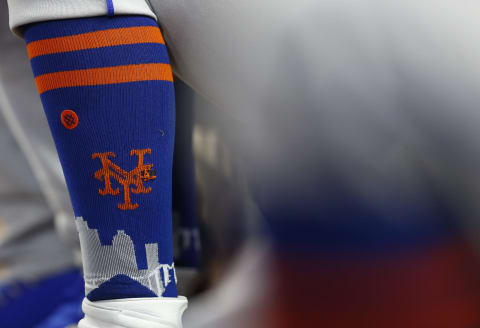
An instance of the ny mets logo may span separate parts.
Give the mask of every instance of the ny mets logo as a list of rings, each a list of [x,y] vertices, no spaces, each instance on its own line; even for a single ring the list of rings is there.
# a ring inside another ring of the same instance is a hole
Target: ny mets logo
[[[130,151],[130,156],[136,155],[138,158],[138,165],[132,171],[126,171],[122,169],[117,165],[112,162],[109,158],[113,158],[116,156],[114,152],[96,153],[92,154],[92,159],[100,158],[103,167],[94,173],[94,177],[98,180],[104,182],[106,188],[97,190],[101,196],[112,195],[118,195],[120,192],[119,188],[112,189],[112,178],[118,182],[123,187],[123,198],[124,202],[117,205],[120,210],[133,210],[139,207],[139,203],[132,203],[131,200],[130,193],[137,194],[149,194],[153,188],[144,186],[144,182],[157,178],[154,170],[152,170],[153,164],[144,164],[144,158],[145,154],[151,154],[151,149],[135,149]]]

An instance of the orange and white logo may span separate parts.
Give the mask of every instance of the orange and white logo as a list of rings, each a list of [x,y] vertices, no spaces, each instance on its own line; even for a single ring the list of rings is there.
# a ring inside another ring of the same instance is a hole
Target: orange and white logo
[[[132,203],[130,193],[137,194],[147,194],[151,192],[152,188],[150,187],[145,187],[144,182],[146,182],[156,178],[155,170],[152,170],[153,164],[145,164],[144,161],[145,154],[150,154],[152,153],[151,149],[135,149],[130,151],[130,156],[136,155],[138,158],[138,163],[137,167],[130,171],[126,171],[122,169],[117,165],[113,163],[110,159],[116,157],[115,153],[111,152],[99,153],[92,154],[92,159],[100,158],[103,167],[95,172],[94,177],[98,180],[104,182],[105,188],[97,190],[101,196],[112,195],[119,195],[120,191],[119,188],[112,188],[112,178],[118,182],[123,187],[123,202],[117,205],[120,210],[134,210],[139,207],[139,203]]]

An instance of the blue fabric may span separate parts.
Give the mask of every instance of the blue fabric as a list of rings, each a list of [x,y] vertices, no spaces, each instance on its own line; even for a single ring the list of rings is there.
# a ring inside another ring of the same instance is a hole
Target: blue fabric
[[[263,215],[270,224],[271,235],[277,248],[284,252],[296,253],[301,252],[311,253],[330,252],[358,252],[362,251],[376,253],[392,252],[435,244],[457,238],[459,234],[459,228],[445,201],[433,197],[429,199],[416,199],[401,192],[395,194],[387,207],[383,201],[383,208],[375,204],[371,204],[337,180],[325,181],[319,182],[312,173],[311,180],[304,184],[290,185],[286,188],[273,184],[267,188],[268,192],[255,193]],[[321,192],[328,189],[328,193]]]
[[[80,271],[77,269],[59,273],[38,281],[30,283],[21,283],[19,282],[0,287],[0,327],[11,328],[30,328],[34,327],[53,313],[61,306],[66,303],[73,302],[79,302],[84,296],[83,280]],[[51,326],[48,328],[56,328]]]
[[[39,324],[34,327],[36,328],[65,328],[71,325],[76,325],[84,316],[81,308],[83,297],[73,301],[65,303],[58,307],[47,319],[43,321]]]
[[[175,104],[173,83],[169,81],[154,80],[114,84],[59,88],[42,93],[41,98],[67,183],[75,215],[87,221],[89,229],[97,229],[101,245],[112,245],[113,237],[121,230],[132,239],[139,271],[147,268],[146,244],[158,244],[158,263],[171,265],[173,261],[171,212],[172,208],[172,167],[175,130]],[[136,44],[46,55],[35,58],[30,62],[36,75],[65,70],[84,68],[112,67],[124,64],[169,63],[166,48],[158,44]],[[135,194],[133,185],[128,187],[132,203],[138,204],[138,208],[131,210],[121,210],[117,205],[125,201],[123,188],[117,179],[111,178],[112,187],[120,190],[119,195],[101,195],[99,190],[105,188],[107,181],[95,178],[94,174],[103,167],[100,158],[94,158],[92,154],[112,152],[116,155],[109,160],[125,171],[130,172],[138,166],[138,158],[131,150],[151,149],[151,154],[145,154],[144,164],[153,164],[156,178],[145,182],[145,187],[152,190],[147,193]],[[154,25],[155,21],[149,18],[128,16],[128,17],[101,18],[45,22],[29,26],[24,33],[28,42],[66,35],[71,35],[111,28]],[[61,113],[66,109],[75,111],[78,116],[78,126],[71,130],[64,127],[61,120]],[[136,288],[139,284],[130,279],[131,288],[127,288],[122,297],[151,297],[151,292],[146,293],[144,288]],[[94,293],[94,299],[109,299],[112,295],[106,287]],[[176,283],[172,281],[162,296],[177,297]]]
[[[160,263],[171,263],[172,246],[171,233],[171,189],[175,111],[175,104],[173,95],[173,83],[161,81],[148,81],[113,85],[68,88],[53,90],[45,93],[41,96],[53,137],[59,154],[75,214],[84,218],[92,229],[98,229],[100,240],[104,245],[110,245],[115,234],[120,230],[135,238],[137,261],[140,269],[147,269],[147,264],[144,244],[158,242],[159,248],[163,250],[159,255]],[[117,204],[122,201],[121,196],[99,196],[98,189],[103,187],[101,182],[93,178],[94,172],[101,168],[100,160],[92,160],[92,153],[112,151],[117,155],[113,160],[117,165],[126,170],[132,170],[136,165],[136,158],[129,156],[130,149],[151,148],[153,154],[146,156],[145,160],[155,164],[157,179],[149,183],[153,190],[150,194],[131,195],[132,199],[141,205],[134,211],[122,211],[117,208]],[[79,126],[74,130],[68,130],[63,127],[59,119],[61,113],[64,108],[75,108],[79,118]]]
[[[141,44],[105,47],[94,49],[90,49],[73,52],[45,55],[36,57],[31,60],[33,71],[35,77],[44,74],[69,70],[73,70],[114,66],[135,64],[158,63],[168,63],[169,61],[165,45],[149,43]],[[79,56],[89,59],[79,61]]]
[[[102,284],[96,289],[91,292],[88,296],[89,300],[93,301],[97,301],[107,299],[138,298],[143,297],[155,297],[156,295],[147,288],[131,278],[125,275],[117,275],[108,281]],[[175,285],[168,284],[165,294],[169,294],[176,293],[176,289]],[[170,290],[173,288],[174,290]]]
[[[178,228],[179,230],[178,246],[179,250],[177,258],[175,259],[178,266],[189,267],[198,267],[200,264],[200,249],[197,247],[199,243],[194,238],[194,232],[199,233],[198,224],[196,200],[193,148],[194,98],[191,90],[183,82],[175,81],[177,111],[176,126],[175,145],[173,171],[173,208],[178,212],[179,218]],[[182,231],[188,231],[192,233],[186,235],[182,235]],[[185,243],[184,238],[191,238]]]
[[[117,275],[108,281],[102,284],[96,289],[91,292],[88,297],[90,301],[97,301],[107,299],[120,299],[124,298],[147,297],[155,297],[156,295],[147,288],[143,286],[136,281],[125,275]]]
[[[36,41],[57,37],[74,35],[78,34],[124,27],[147,26],[158,26],[158,24],[151,18],[143,16],[116,16],[114,17],[96,17],[64,20],[50,21],[43,22],[26,25],[24,29],[24,37],[27,44]]]
[[[113,16],[114,14],[114,9],[113,0],[106,0],[107,8],[107,12],[108,16]]]

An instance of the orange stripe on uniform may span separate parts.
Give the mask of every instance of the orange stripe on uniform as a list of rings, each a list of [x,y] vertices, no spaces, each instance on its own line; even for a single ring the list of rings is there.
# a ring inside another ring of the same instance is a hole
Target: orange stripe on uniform
[[[164,39],[158,27],[152,26],[143,26],[139,27],[135,27],[112,29],[86,33],[77,35],[53,38],[31,42],[27,46],[28,54],[30,59],[38,56],[57,53],[89,49],[112,46],[143,43],[157,43],[164,44]]]
[[[67,71],[44,74],[35,78],[39,95],[47,91],[60,88],[84,86],[88,86],[112,84],[132,82],[143,81],[160,80],[173,82],[173,77],[171,68],[169,64],[159,63],[152,64],[143,64],[119,66],[100,68]]]

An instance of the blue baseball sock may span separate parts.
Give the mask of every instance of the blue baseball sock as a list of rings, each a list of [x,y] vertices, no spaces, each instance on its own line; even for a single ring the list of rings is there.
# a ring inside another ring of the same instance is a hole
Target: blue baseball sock
[[[162,35],[155,21],[151,18],[136,16],[117,16],[66,20],[37,23],[24,28],[27,48],[36,82],[64,172],[74,210],[81,243],[87,298],[93,301],[108,299],[163,296],[177,297],[176,279],[173,261],[171,212],[172,208],[172,169],[175,120],[175,105],[172,73]]]

